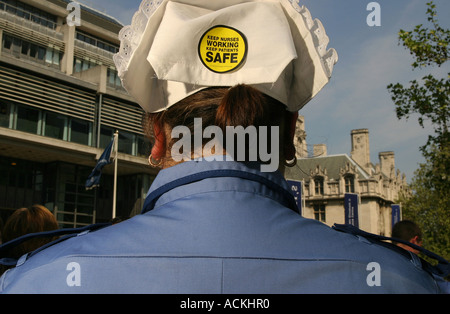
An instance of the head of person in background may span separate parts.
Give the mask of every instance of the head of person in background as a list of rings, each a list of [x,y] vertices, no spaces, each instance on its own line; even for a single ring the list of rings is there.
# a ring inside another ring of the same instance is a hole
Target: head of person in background
[[[422,246],[422,233],[420,228],[417,224],[412,221],[407,220],[403,220],[395,224],[392,231],[392,237],[398,239],[403,240],[409,242],[418,246]],[[393,243],[404,249],[412,252],[416,254],[419,252],[417,250],[405,244],[395,242]]]
[[[48,231],[57,230],[58,228],[58,224],[55,217],[45,206],[39,205],[34,205],[30,207],[17,209],[6,221],[3,230],[2,237],[3,243],[6,243],[22,236],[29,234]],[[33,251],[54,240],[54,238],[33,238],[11,249],[8,253],[8,257],[17,259],[25,254]]]

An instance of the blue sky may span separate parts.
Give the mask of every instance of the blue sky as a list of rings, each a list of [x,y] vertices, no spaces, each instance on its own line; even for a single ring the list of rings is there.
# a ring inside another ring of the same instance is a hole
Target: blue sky
[[[410,180],[419,163],[424,161],[418,147],[425,144],[428,136],[433,130],[429,127],[422,129],[417,122],[417,116],[413,116],[407,121],[397,119],[394,105],[386,88],[389,83],[400,83],[407,85],[410,80],[420,78],[430,73],[440,78],[446,76],[450,71],[448,63],[443,67],[411,71],[412,60],[408,51],[398,44],[398,33],[400,29],[411,30],[418,24],[426,24],[426,0],[382,0],[376,1],[381,7],[381,26],[368,27],[366,19],[371,12],[366,9],[371,0],[301,0],[299,4],[307,6],[313,17],[321,20],[330,39],[329,47],[335,48],[339,55],[339,61],[335,66],[332,79],[319,95],[303,108],[300,112],[305,118],[308,148],[312,151],[312,144],[327,144],[329,154],[350,154],[351,148],[350,132],[354,129],[369,128],[371,161],[378,164],[378,152],[395,151],[396,166]],[[130,24],[132,16],[139,6],[141,0],[82,0],[79,1],[116,18],[125,25]],[[450,28],[450,0],[435,0],[441,26]]]

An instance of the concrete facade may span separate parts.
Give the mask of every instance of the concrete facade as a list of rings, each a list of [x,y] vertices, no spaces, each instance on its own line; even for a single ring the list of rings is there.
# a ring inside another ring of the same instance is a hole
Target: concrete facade
[[[67,19],[69,14],[68,5],[72,0],[0,0],[0,207],[0,219],[4,221],[16,209],[38,203],[46,206],[54,213],[62,227],[77,227],[97,222],[109,221],[112,217],[113,166],[104,167],[100,189],[85,191],[84,183],[115,132],[119,131],[117,216],[127,216],[139,208],[156,173],[148,164],[147,160],[150,148],[142,129],[143,111],[121,86],[112,57],[119,49],[118,33],[124,26],[115,19],[81,4],[81,25],[69,26]]]

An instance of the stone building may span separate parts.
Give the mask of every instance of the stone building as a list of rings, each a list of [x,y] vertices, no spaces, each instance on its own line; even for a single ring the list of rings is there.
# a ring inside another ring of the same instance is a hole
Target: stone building
[[[289,180],[302,182],[303,187],[302,208],[302,216],[319,220],[331,226],[336,223],[345,224],[344,201],[346,193],[358,194],[359,200],[358,212],[359,216],[359,227],[364,230],[373,233],[390,236],[392,225],[392,206],[396,201],[400,191],[407,189],[406,177],[395,166],[395,152],[380,152],[378,164],[374,164],[370,159],[369,130],[365,129],[351,130],[352,149],[350,154],[328,155],[326,144],[313,145],[313,156],[308,156],[305,149],[306,143],[306,134],[304,130],[304,117],[299,117],[297,143],[298,161],[295,167],[287,169],[286,178]]]

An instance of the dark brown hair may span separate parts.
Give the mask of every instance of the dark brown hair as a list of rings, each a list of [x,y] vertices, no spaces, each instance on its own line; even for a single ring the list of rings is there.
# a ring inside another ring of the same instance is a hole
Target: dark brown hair
[[[187,126],[193,135],[194,130],[194,118],[202,118],[202,123],[203,129],[209,126],[217,126],[222,129],[225,137],[225,130],[227,126],[241,126],[245,128],[249,126],[278,126],[282,125],[286,110],[284,105],[278,101],[264,94],[251,86],[240,84],[231,88],[225,87],[215,87],[202,90],[182,100],[165,111],[158,113],[147,114],[144,119],[144,129],[149,138],[153,143],[155,136],[153,126],[155,122],[161,126],[165,125],[172,129],[177,126]],[[283,131],[281,127],[280,132],[280,150],[282,150],[283,143],[282,138]],[[167,146],[169,150],[177,139],[173,139]],[[210,139],[203,139],[203,146]]]
[[[4,226],[2,237],[3,242],[5,243],[27,234],[56,230],[58,227],[57,221],[53,214],[45,207],[41,205],[34,205],[28,208],[21,208],[16,210],[7,220]],[[52,238],[38,238],[29,240],[10,250],[7,255],[11,258],[18,258],[25,254],[33,251],[45,244],[53,240]]]
[[[409,241],[416,236],[418,236],[418,240],[421,241],[422,239],[422,233],[420,227],[415,223],[411,221],[407,220],[402,220],[394,225],[392,232],[392,237],[406,241]]]

